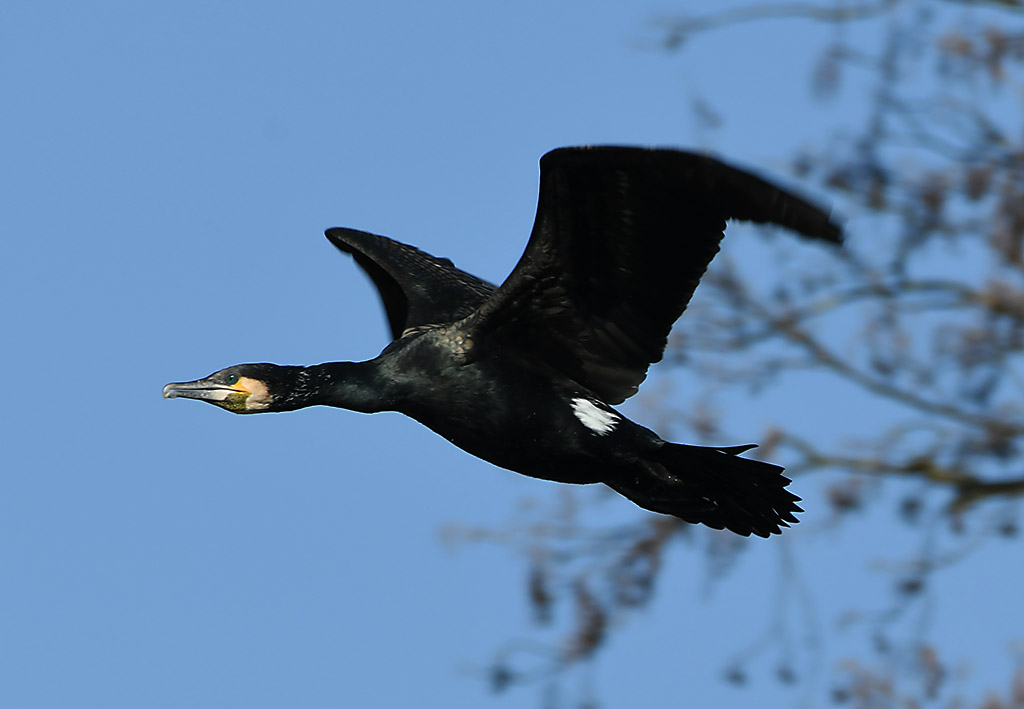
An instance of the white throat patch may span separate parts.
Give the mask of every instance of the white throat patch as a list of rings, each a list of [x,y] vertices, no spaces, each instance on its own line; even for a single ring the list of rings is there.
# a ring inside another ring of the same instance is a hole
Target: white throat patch
[[[606,435],[612,431],[621,418],[614,413],[599,407],[594,401],[584,398],[573,398],[572,403],[573,413],[579,421],[592,432],[599,435]]]

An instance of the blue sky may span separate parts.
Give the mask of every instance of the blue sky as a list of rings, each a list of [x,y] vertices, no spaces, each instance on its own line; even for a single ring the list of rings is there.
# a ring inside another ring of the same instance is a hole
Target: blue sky
[[[477,674],[506,639],[527,635],[523,563],[504,548],[442,545],[439,532],[447,524],[498,525],[512,519],[522,498],[552,499],[557,487],[494,469],[397,414],[364,415],[325,409],[243,418],[197,403],[160,400],[160,387],[240,362],[308,363],[373,357],[386,343],[385,320],[368,280],[321,236],[335,224],[383,233],[453,259],[464,269],[500,282],[520,255],[533,221],[539,155],[556,146],[591,143],[665,144],[714,148],[745,164],[781,171],[778,158],[822,129],[805,121],[808,61],[820,48],[804,25],[749,26],[695,41],[681,56],[651,50],[651,19],[673,9],[660,3],[581,2],[316,3],[9,3],[0,26],[3,254],[4,473],[0,509],[0,705],[14,707],[539,706],[532,689],[492,697]],[[801,695],[763,678],[755,689],[738,690],[719,681],[723,664],[764,622],[780,546],[759,542],[743,559],[737,582],[721,584],[711,600],[701,593],[704,564],[699,548],[676,551],[655,605],[626,626],[586,677],[609,707],[672,706],[694,694],[707,706],[750,706],[754,696],[794,702]],[[856,543],[878,545],[855,561],[836,561],[836,539],[813,546],[805,565],[827,569],[819,593],[859,585],[850,604],[886,594],[867,570],[886,534],[867,530]],[[693,96],[709,97],[728,121],[713,135],[699,129],[688,111]],[[768,419],[767,406],[734,423],[744,440],[758,438]],[[623,501],[607,504],[611,516],[633,513]],[[1006,675],[996,662],[990,684]]]

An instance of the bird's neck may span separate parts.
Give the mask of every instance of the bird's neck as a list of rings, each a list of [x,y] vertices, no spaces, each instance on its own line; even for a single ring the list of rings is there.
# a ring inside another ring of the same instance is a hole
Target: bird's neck
[[[361,362],[338,362],[315,365],[304,368],[304,375],[307,380],[310,401],[304,405],[324,405],[347,409],[365,413],[373,413],[390,409],[391,400],[386,380],[380,375],[376,360]]]

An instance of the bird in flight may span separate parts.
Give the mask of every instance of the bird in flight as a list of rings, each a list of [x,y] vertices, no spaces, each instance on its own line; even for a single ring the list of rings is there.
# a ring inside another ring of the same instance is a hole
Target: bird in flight
[[[729,218],[779,225],[815,240],[841,244],[841,229],[818,207],[753,175],[704,155],[674,150],[602,146],[555,149],[541,158],[539,201],[533,231],[521,259],[500,287],[457,269],[451,262],[389,238],[348,228],[328,228],[325,236],[340,250],[351,255],[378,288],[394,340],[373,360],[296,366],[261,363],[234,365],[197,381],[167,384],[162,395],[203,400],[235,413],[283,412],[321,404],[363,412],[397,411],[415,419],[464,450],[498,466],[532,477],[567,483],[603,483],[645,509],[745,535],[768,536],[797,521],[798,505],[781,467],[740,456],[754,446],[704,447],[669,442],[612,408],[637,392],[650,364],[661,360],[671,327],[684,310],[719,245]]]

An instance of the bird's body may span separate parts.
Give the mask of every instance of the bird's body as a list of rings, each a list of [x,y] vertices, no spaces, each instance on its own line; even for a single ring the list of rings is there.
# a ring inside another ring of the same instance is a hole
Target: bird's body
[[[640,428],[601,403],[594,394],[557,376],[540,362],[503,357],[499,351],[475,355],[471,347],[453,356],[449,347],[451,325],[413,337],[415,341],[404,348],[402,379],[409,379],[395,398],[394,410],[410,416],[460,448],[498,466],[542,479],[573,483],[601,482],[603,476],[599,466],[607,465],[632,448],[610,445],[611,441],[637,434]],[[600,406],[614,422],[599,433],[582,422],[590,409]],[[416,381],[432,381],[430,393],[415,386]],[[577,401],[593,402],[579,414]],[[503,387],[497,383],[514,383]]]
[[[645,508],[741,533],[767,536],[792,521],[798,508],[779,467],[737,455],[750,447],[710,448],[669,443],[611,407],[636,392],[649,364],[660,360],[672,322],[681,314],[720,241],[726,218],[778,222],[812,237],[839,242],[839,230],[822,211],[764,181],[706,157],[677,151],[622,148],[578,148],[553,151],[542,159],[541,196],[533,235],[522,259],[500,288],[459,270],[447,261],[384,237],[348,229],[329,229],[326,236],[340,249],[352,254],[373,280],[383,299],[394,339],[375,360],[294,367],[265,364],[236,365],[194,382],[167,385],[164,396],[199,398],[239,413],[289,410],[320,404],[365,412],[398,411],[417,420],[462,449],[496,465],[533,477],[568,483],[605,483]]]

